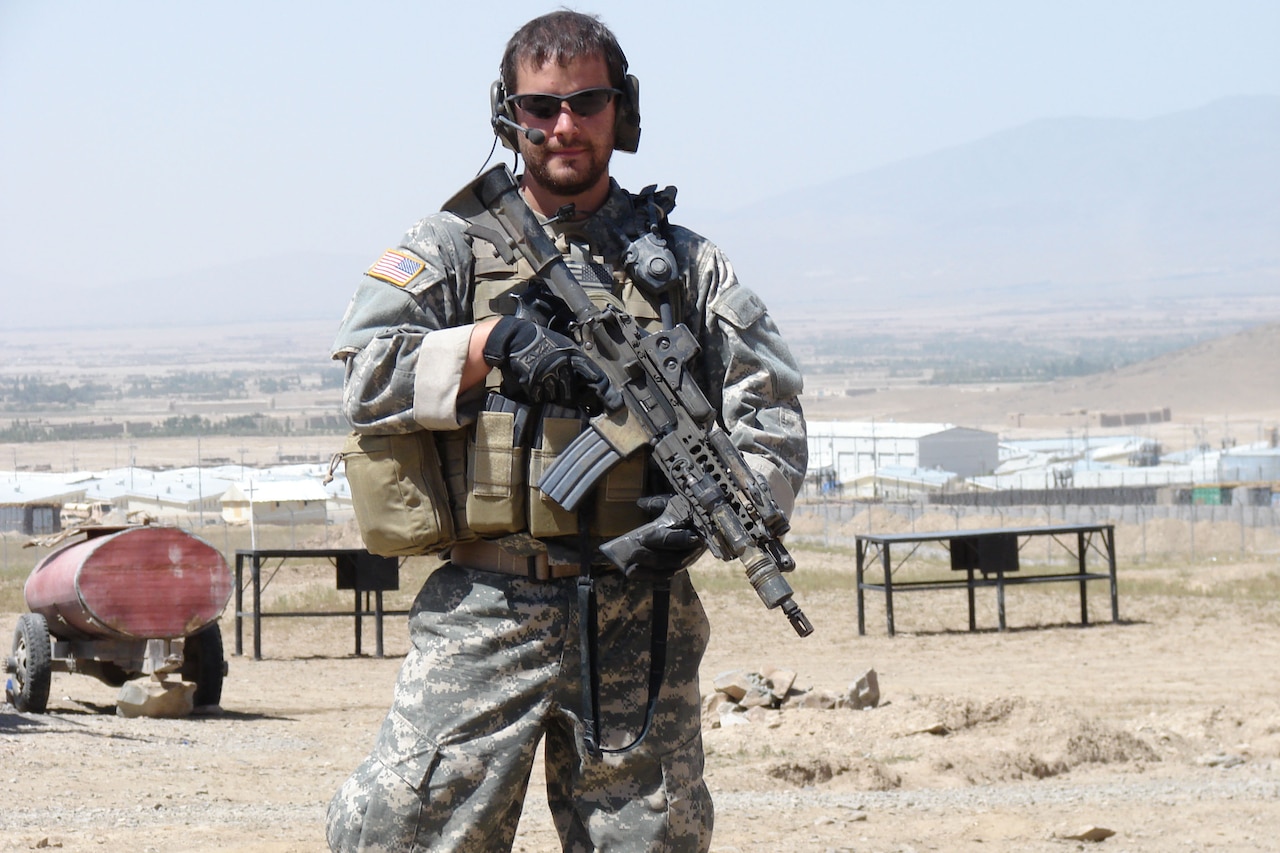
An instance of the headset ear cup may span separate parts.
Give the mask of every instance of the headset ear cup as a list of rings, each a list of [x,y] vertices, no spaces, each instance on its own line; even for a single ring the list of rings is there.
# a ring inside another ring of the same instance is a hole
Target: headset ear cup
[[[518,152],[519,148],[515,129],[498,121],[499,115],[514,122],[515,118],[512,110],[506,99],[506,92],[505,87],[501,80],[495,80],[490,88],[491,125],[495,134],[501,141],[506,148]]]
[[[615,118],[615,150],[633,153],[637,151],[641,132],[639,101],[639,79],[633,75],[626,75],[623,85],[623,92]]]

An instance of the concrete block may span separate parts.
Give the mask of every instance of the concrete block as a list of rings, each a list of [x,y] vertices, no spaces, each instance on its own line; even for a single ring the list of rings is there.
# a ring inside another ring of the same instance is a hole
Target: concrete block
[[[877,673],[872,669],[867,671],[853,683],[849,687],[843,702],[844,707],[858,710],[877,707],[880,700],[880,692]]]
[[[128,718],[140,717],[179,718],[192,714],[197,685],[193,682],[177,681],[161,682],[148,678],[128,682],[122,686],[117,698],[117,715]]]

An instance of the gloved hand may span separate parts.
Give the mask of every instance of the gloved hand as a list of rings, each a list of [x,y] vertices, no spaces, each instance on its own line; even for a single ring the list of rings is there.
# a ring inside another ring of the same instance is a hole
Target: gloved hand
[[[705,544],[700,535],[687,525],[687,519],[676,517],[666,511],[673,495],[659,495],[640,498],[637,503],[642,510],[658,516],[627,534],[630,546],[626,554],[623,570],[629,579],[648,580],[667,578],[688,567],[702,554]]]
[[[532,403],[551,403],[580,409],[591,415],[617,408],[622,402],[620,393],[613,388],[603,371],[588,358],[572,339],[525,319],[505,316],[492,328],[483,350],[485,364],[499,368],[503,376],[503,394],[518,399],[522,398]]]

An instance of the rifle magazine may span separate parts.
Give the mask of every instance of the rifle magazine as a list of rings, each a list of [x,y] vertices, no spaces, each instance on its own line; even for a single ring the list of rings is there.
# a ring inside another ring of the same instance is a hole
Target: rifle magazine
[[[603,436],[593,429],[588,429],[578,436],[543,474],[538,483],[538,488],[552,500],[568,511],[575,511],[581,502],[601,478],[623,458]]]

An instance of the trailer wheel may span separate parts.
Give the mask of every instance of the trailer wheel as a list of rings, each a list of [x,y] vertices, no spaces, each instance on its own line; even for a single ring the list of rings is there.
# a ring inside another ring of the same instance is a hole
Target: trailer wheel
[[[43,615],[34,613],[21,614],[15,631],[13,645],[14,672],[6,690],[6,696],[18,711],[42,714],[46,712],[51,684],[51,642],[46,620]]]
[[[197,686],[193,701],[194,707],[218,706],[220,702],[223,680],[227,670],[223,652],[222,635],[217,622],[186,638],[183,649],[182,680],[194,682]]]

